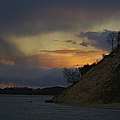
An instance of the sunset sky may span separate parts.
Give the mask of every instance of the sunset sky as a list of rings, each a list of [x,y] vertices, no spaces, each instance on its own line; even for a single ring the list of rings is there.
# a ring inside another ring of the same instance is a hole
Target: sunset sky
[[[111,47],[111,41],[107,39],[107,37],[110,31],[114,31],[119,30],[120,26],[120,1],[118,0],[0,0],[0,80],[4,78],[5,79],[6,74],[10,75],[9,71],[13,71],[12,74],[14,74],[14,71],[18,71],[17,74],[23,70],[25,70],[29,75],[29,71],[35,71],[34,69],[40,70],[39,74],[40,73],[47,69],[61,68],[66,67],[73,67],[77,65],[81,66],[85,64],[91,64],[97,60],[101,59],[102,55],[108,53]]]

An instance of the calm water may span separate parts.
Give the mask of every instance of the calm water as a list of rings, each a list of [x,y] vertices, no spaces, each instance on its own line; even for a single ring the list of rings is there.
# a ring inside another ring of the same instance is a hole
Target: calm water
[[[0,120],[120,120],[120,110],[114,109],[89,108],[85,108],[81,107],[82,108],[75,106],[68,106],[60,105],[56,104],[44,103],[44,99],[49,99],[45,97],[47,96],[0,96]]]

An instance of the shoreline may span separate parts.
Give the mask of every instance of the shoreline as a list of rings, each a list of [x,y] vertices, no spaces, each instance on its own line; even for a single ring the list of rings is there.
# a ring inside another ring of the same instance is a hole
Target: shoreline
[[[48,100],[47,99],[47,103],[53,103],[63,105],[74,106],[88,108],[94,108],[107,109],[111,109],[120,110],[120,103],[105,103],[107,104],[99,103],[91,103],[93,104],[87,103],[89,104],[86,103],[82,104],[78,102],[75,103],[74,101],[74,103],[70,102],[57,102],[52,99]],[[46,101],[45,100],[45,102],[46,102]]]

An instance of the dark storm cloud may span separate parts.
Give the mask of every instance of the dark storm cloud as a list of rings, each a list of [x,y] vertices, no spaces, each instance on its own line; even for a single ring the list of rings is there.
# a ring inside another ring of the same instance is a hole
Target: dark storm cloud
[[[83,19],[82,21],[89,18],[87,25],[88,27],[90,19],[95,22],[95,20],[102,17],[109,16],[116,14],[119,10],[120,1],[118,0],[91,0],[91,2],[88,0],[0,0],[0,33],[5,35],[7,34],[28,35],[35,34],[43,32],[66,30],[69,30],[73,28],[73,24],[75,24],[76,18],[77,16],[81,16],[79,20]],[[87,14],[87,12],[91,12],[90,16],[85,14]],[[86,24],[82,26],[85,28]],[[95,17],[97,16],[98,18]]]
[[[110,33],[114,31],[104,30],[106,31],[100,32],[81,32],[79,36],[79,37],[83,38],[87,38],[89,42],[90,43],[84,43],[85,44],[83,45],[88,46],[88,44],[97,48],[108,50],[111,48],[111,42]],[[81,44],[82,46],[83,44],[83,43]],[[116,33],[115,30],[114,32]]]
[[[1,0],[0,3],[0,32],[6,34],[13,32],[15,32],[13,33],[17,32],[21,30],[21,27],[23,27],[23,33],[24,31],[24,22],[26,18],[25,18],[27,14],[29,14],[30,11],[31,13],[31,9],[32,5],[31,0],[29,0],[29,3],[28,0]]]
[[[38,87],[46,87],[50,86],[49,87],[53,86],[64,85],[62,86],[66,85],[66,83],[63,77],[62,73],[62,69],[53,69],[47,70],[39,68],[32,68],[27,66],[21,65],[16,65],[12,66],[6,65],[0,65],[0,83],[14,83],[18,86],[23,86],[27,87],[25,86]]]
[[[23,56],[23,53],[17,49],[17,48],[14,44],[9,42],[9,41],[5,39],[0,37],[0,57],[12,57],[19,56]]]

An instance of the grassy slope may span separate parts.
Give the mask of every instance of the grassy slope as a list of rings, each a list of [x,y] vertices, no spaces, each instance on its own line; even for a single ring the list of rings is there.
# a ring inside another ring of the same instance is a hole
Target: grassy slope
[[[54,100],[55,102],[70,103],[90,104],[107,103],[109,103],[111,99],[111,95],[112,91],[111,90],[111,82],[113,74],[112,74],[114,69],[120,64],[120,50],[116,49],[111,53],[111,54],[107,56],[101,61],[93,68],[86,74],[83,77],[81,81],[72,87],[67,89],[60,95],[54,98]]]

